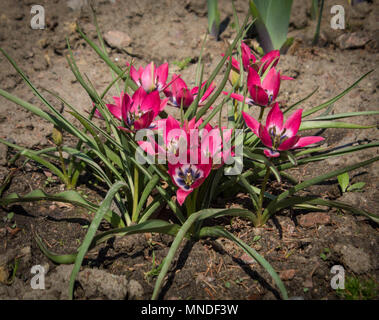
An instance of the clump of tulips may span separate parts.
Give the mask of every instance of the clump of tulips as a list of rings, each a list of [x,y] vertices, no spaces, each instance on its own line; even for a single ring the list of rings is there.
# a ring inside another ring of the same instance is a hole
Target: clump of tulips
[[[168,254],[162,263],[152,298],[156,299],[175,254],[184,238],[198,239],[212,237],[223,237],[233,241],[264,267],[273,278],[283,298],[289,298],[284,285],[270,264],[252,248],[219,225],[204,226],[204,220],[228,216],[245,218],[257,227],[264,225],[273,214],[287,208],[315,209],[319,206],[335,207],[379,221],[376,215],[340,202],[321,198],[317,195],[298,196],[297,192],[315,184],[377,161],[378,157],[306,180],[300,183],[285,170],[293,167],[378,146],[378,142],[334,149],[317,145],[323,141],[324,137],[302,135],[303,130],[333,128],[363,129],[368,127],[334,120],[348,117],[373,114],[378,112],[366,112],[329,115],[332,103],[341,98],[369,73],[334,98],[308,110],[297,109],[289,116],[285,115],[313,94],[286,108],[277,100],[281,82],[294,79],[280,74],[278,67],[280,53],[272,50],[260,59],[242,40],[249,25],[248,16],[239,28],[235,39],[221,58],[215,70],[208,70],[209,77],[203,82],[204,66],[199,56],[196,78],[196,86],[190,89],[180,75],[169,75],[169,64],[165,63],[157,67],[152,63],[138,68],[130,61],[120,68],[109,58],[108,53],[86,36],[78,26],[78,33],[110,68],[113,80],[103,92],[98,92],[90,80],[81,74],[68,43],[68,63],[76,78],[91,99],[93,105],[88,114],[81,114],[76,107],[69,104],[62,98],[48,91],[59,103],[64,103],[74,121],[63,114],[35,87],[7,53],[0,50],[46,107],[45,111],[1,89],[2,96],[51,123],[61,131],[78,139],[77,146],[67,146],[63,137],[55,147],[39,150],[29,150],[4,140],[0,141],[26,157],[46,167],[64,182],[70,181],[70,188],[58,194],[49,194],[42,190],[35,190],[27,195],[9,194],[0,199],[2,206],[24,201],[52,200],[71,203],[96,213],[82,243],[75,254],[57,255],[46,249],[37,234],[36,241],[43,252],[56,263],[75,263],[70,280],[69,294],[72,299],[75,279],[87,251],[111,237],[150,232],[169,234],[175,237]],[[100,204],[86,200],[75,189],[76,178],[85,171],[89,173],[108,186],[108,193]],[[245,208],[212,208],[218,197],[233,199],[240,191],[250,195],[252,205]],[[272,179],[288,181],[292,186],[282,193],[273,192],[269,187]],[[166,207],[172,211],[171,222],[156,218],[159,210]],[[114,228],[102,233],[96,231],[104,219]],[[181,111],[178,119],[170,115],[172,107]],[[111,99],[108,95],[111,87],[119,93]],[[219,83],[214,83],[217,74],[224,75]],[[315,113],[327,108],[327,112],[312,118]],[[227,122],[221,122],[223,114],[227,116]],[[98,30],[98,38],[102,41],[101,34]]]

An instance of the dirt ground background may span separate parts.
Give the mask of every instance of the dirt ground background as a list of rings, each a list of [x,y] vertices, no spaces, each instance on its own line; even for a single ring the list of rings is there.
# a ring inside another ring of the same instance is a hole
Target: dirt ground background
[[[332,265],[343,265],[347,275],[372,280],[378,286],[379,272],[378,243],[378,226],[364,218],[332,210],[325,213],[308,214],[284,212],[259,229],[242,220],[226,220],[229,230],[251,245],[271,263],[284,281],[290,296],[308,299],[340,299],[330,285]],[[370,70],[377,68],[379,36],[378,21],[379,1],[367,2],[352,7],[344,0],[346,27],[343,31],[330,28],[330,8],[336,1],[325,1],[320,43],[315,47],[310,46],[316,23],[310,19],[308,1],[294,0],[289,33],[295,41],[279,62],[281,73],[294,77],[295,81],[282,82],[279,100],[291,105],[318,87],[318,92],[301,106],[306,110],[336,95]],[[30,27],[30,8],[36,1],[1,0],[0,27],[0,46],[11,56],[37,87],[53,90],[84,113],[92,106],[90,100],[70,71],[65,57],[67,53],[65,37],[69,40],[80,70],[87,75],[98,90],[103,90],[112,79],[108,68],[75,31],[75,22],[79,23],[90,38],[97,39],[91,12],[85,1],[37,1],[45,8],[47,28],[33,31]],[[0,209],[0,279],[7,279],[16,258],[20,262],[12,284],[0,283],[0,299],[65,299],[71,266],[55,266],[40,252],[31,234],[31,225],[35,228],[51,250],[60,253],[73,253],[85,235],[90,219],[86,211],[57,203],[33,203]],[[153,61],[157,64],[170,62],[170,74],[180,72],[189,85],[194,86],[195,64],[207,26],[206,0],[110,1],[95,1],[98,22],[104,35],[111,31],[123,31],[126,45],[123,50],[108,45],[117,39],[108,38],[107,49],[112,60],[122,66],[133,56],[137,66]],[[259,265],[248,259],[235,245],[225,240],[186,242],[177,256],[161,295],[161,299],[275,299],[279,297],[271,278]],[[77,299],[149,299],[156,279],[148,274],[153,265],[153,251],[159,263],[167,253],[173,238],[154,235],[115,239],[89,253],[78,279],[80,284],[74,293]],[[51,125],[0,97],[0,138],[33,149],[51,146]],[[351,173],[353,182],[367,182],[362,192],[348,192],[341,197],[336,180],[308,189],[330,199],[337,199],[378,214],[378,163]],[[333,105],[336,113],[378,109],[378,73],[376,69],[350,93]],[[48,192],[56,192],[63,187],[31,162],[18,170],[6,194],[13,192],[24,194],[41,187]],[[367,130],[330,129],[323,132],[326,146],[343,146],[378,140],[378,117],[361,117],[350,120],[356,123],[377,126]],[[208,38],[204,55],[205,74],[209,75],[235,34],[230,22],[234,20],[231,1],[219,0],[221,19],[226,27],[218,41]],[[301,167],[293,172],[300,180],[367,159],[378,154],[377,148],[366,151]],[[45,108],[2,56],[0,60],[0,87],[35,105]],[[30,268],[38,263],[46,268],[46,290],[32,290]],[[15,152],[0,144],[0,182],[11,170],[7,162]],[[100,200],[104,192],[83,182],[78,188],[92,198]],[[237,12],[241,22],[248,11],[248,1],[235,1]],[[235,206],[243,202],[245,196],[241,194],[238,199],[220,199],[218,205]],[[172,62],[192,58],[188,67],[181,71]],[[250,37],[246,41],[252,48],[257,40]],[[15,213],[10,222],[5,217],[11,212]],[[52,96],[46,95],[59,108],[59,104]],[[271,188],[282,188],[272,183]]]

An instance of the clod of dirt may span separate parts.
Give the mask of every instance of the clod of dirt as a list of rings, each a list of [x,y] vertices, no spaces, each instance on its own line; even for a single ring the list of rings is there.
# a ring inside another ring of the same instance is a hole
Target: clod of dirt
[[[85,6],[87,5],[87,0],[68,0],[67,3],[67,5],[71,10],[76,11],[77,11],[81,9]]]
[[[114,275],[103,270],[95,269],[85,269],[79,273],[77,279],[80,283],[85,293],[87,299],[95,298],[103,296],[108,299],[114,300],[118,300],[125,299],[130,285],[127,280],[125,276],[120,276]],[[135,286],[132,285],[133,294],[135,291]]]
[[[347,33],[343,34],[336,39],[336,43],[340,49],[341,48],[342,50],[349,49],[354,49],[364,47],[364,45],[370,41],[370,39],[366,34],[358,32],[353,32],[355,33]]]
[[[104,39],[107,44],[108,45],[112,48],[116,48],[120,51],[122,51],[131,44],[132,40],[127,34],[121,31],[115,30],[111,30],[104,34]]]
[[[131,279],[133,280],[130,280],[127,286],[128,298],[130,300],[138,300],[142,298],[144,293],[144,291],[142,286],[138,281]]]
[[[370,256],[365,252],[361,249],[359,249],[349,244],[345,245],[339,243],[334,246],[334,250],[341,255],[342,261],[344,264],[346,266],[354,272],[357,273],[363,273],[369,271],[372,267],[370,260]]]
[[[281,280],[286,280],[284,281],[291,280],[294,278],[294,277],[296,273],[296,270],[294,269],[287,269],[289,270],[284,270],[279,272],[279,277],[280,275]]]
[[[343,194],[343,196],[338,199],[338,201],[351,205],[358,208],[363,209],[370,211],[372,211],[372,209],[376,207],[376,205],[374,201],[370,201],[366,198],[364,194],[355,192],[347,192]]]
[[[330,223],[330,217],[327,213],[321,212],[313,212],[305,215],[301,215],[299,219],[298,220],[299,225],[303,227],[312,227],[318,225],[325,225]]]
[[[7,266],[5,265],[0,265],[0,283],[4,283],[5,284],[8,280],[9,276],[9,272]]]
[[[207,13],[207,6],[205,1],[201,0],[194,0],[190,1],[187,1],[186,9],[190,12],[194,12],[197,16],[201,17],[206,15]]]

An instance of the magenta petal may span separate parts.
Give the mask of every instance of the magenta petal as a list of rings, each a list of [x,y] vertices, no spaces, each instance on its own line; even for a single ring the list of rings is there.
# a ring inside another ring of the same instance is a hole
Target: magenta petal
[[[141,116],[139,119],[134,121],[134,129],[137,130],[143,129],[149,127],[151,123],[154,118],[154,113],[152,109]]]
[[[131,99],[128,94],[124,94],[123,97],[121,105],[121,113],[122,119],[123,119],[126,124],[127,122],[128,115],[131,110],[131,106],[132,102]]]
[[[194,87],[193,89],[191,89],[190,93],[193,95],[197,95],[199,91],[199,87],[198,86]]]
[[[119,120],[121,120],[122,115],[121,114],[121,108],[118,106],[112,104],[108,104],[106,105],[111,114]]]
[[[157,149],[161,149],[157,143],[155,141],[154,137],[149,136],[148,139],[150,140],[146,141],[137,141],[138,144],[141,149],[148,154],[153,156],[157,154]]]
[[[264,64],[263,71],[264,72],[270,65],[273,61],[275,59],[277,60],[274,62],[272,67],[274,67],[278,64],[280,56],[280,54],[279,50],[272,50],[262,57],[260,60],[261,63]]]
[[[179,188],[176,193],[177,197],[177,200],[180,205],[183,205],[184,202],[187,197],[192,191],[192,190],[188,192],[189,191],[185,191]]]
[[[302,109],[298,109],[300,110],[296,110],[287,120],[284,125],[284,128],[286,128],[286,136],[289,137],[295,136],[297,133],[301,123],[302,113]]]
[[[241,42],[241,46],[242,60],[243,66],[245,70],[248,70],[250,66],[250,48],[243,42]]]
[[[139,85],[140,85],[139,74],[133,65],[131,65],[130,68],[130,76],[135,83]],[[129,63],[126,64],[129,66]]]
[[[149,92],[155,89],[155,85],[154,72],[155,67],[153,62],[151,62],[148,66],[147,65],[141,75],[141,84],[145,91],[148,92]]]
[[[262,125],[260,125],[259,130],[259,137],[264,145],[265,145],[270,148],[272,147],[272,141],[271,136],[270,136],[266,127]]]
[[[147,111],[151,110],[153,111],[155,116],[159,114],[160,110],[160,103],[161,103],[158,91],[152,91],[152,92],[145,96],[140,106],[140,110],[143,111]]]
[[[144,87],[139,87],[134,93],[132,97],[133,103],[133,109],[137,108],[137,107],[142,105],[143,102],[147,95],[147,92],[142,88]]]
[[[288,150],[290,149],[296,144],[300,137],[298,136],[294,136],[285,140],[279,145],[278,150],[281,151]]]
[[[268,104],[269,100],[269,98],[267,94],[263,88],[257,85],[252,85],[252,86],[248,88],[251,99],[257,104],[262,106],[266,106]]]
[[[215,88],[215,84],[216,83],[212,82],[206,91],[205,91],[203,96],[201,97],[200,102],[201,103],[205,101],[214,90]]]
[[[168,64],[167,62],[161,65],[156,69],[156,73],[158,84],[161,90],[166,84],[166,83],[168,76]]]
[[[242,112],[243,117],[248,127],[252,130],[255,135],[259,136],[259,131],[260,123],[254,118],[245,112]]]
[[[262,87],[270,92],[272,92],[272,100],[275,100],[278,94],[280,86],[280,73],[275,70],[275,68],[271,68],[262,82]]]
[[[232,56],[232,66],[238,73],[240,69],[240,67],[239,62],[234,58]],[[222,53],[221,56],[223,57],[226,55]],[[227,58],[228,62],[230,60],[229,57]]]
[[[159,113],[165,108],[167,104],[169,99],[167,98],[163,99],[162,99],[160,103]]]
[[[271,149],[264,149],[264,154],[268,157],[279,157],[280,155],[280,153]]]
[[[116,105],[121,107],[122,99],[124,95],[124,93],[122,90],[120,96],[113,96],[113,98],[115,102]]]
[[[176,97],[176,100],[178,107],[182,107],[180,106],[183,105],[183,108],[187,108],[190,106],[194,99],[193,96],[188,89],[182,88],[178,93]]]
[[[119,126],[118,129],[119,129],[126,132],[130,133],[133,131],[129,129],[121,126]]]
[[[177,96],[177,95],[181,90],[186,89],[188,88],[185,82],[178,75],[174,74],[173,73],[172,79],[175,81],[172,81],[172,86],[171,84],[172,92],[173,96]]]
[[[102,115],[98,110],[99,109],[96,109],[94,115],[96,117],[100,119],[104,119]]]
[[[247,82],[247,86],[250,87],[253,85],[261,86],[261,79],[258,73],[254,68],[250,67],[249,68]]]
[[[233,93],[231,93],[230,97],[238,101],[241,101],[242,102],[244,98],[244,96],[239,94]],[[229,92],[223,91],[221,92],[225,95],[229,95]]]
[[[266,126],[269,131],[271,127],[276,127],[276,131],[278,134],[282,131],[283,125],[283,114],[280,109],[278,103],[275,103],[274,105],[269,112],[266,119]]]
[[[280,75],[280,79],[283,80],[294,80],[294,78],[288,76],[282,75]]]
[[[293,147],[294,148],[298,148],[307,146],[311,144],[313,144],[324,140],[324,138],[323,137],[313,136],[308,136],[304,137],[300,137],[300,138],[297,142]]]

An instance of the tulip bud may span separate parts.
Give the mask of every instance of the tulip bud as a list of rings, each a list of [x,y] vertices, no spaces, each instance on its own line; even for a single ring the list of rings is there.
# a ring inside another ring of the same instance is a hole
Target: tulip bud
[[[240,74],[232,69],[231,70],[229,76],[229,80],[232,86],[234,87],[235,84],[240,81]],[[236,88],[240,87],[240,83],[238,83]]]
[[[60,146],[62,144],[63,140],[63,136],[61,131],[59,127],[54,126],[52,133],[52,137],[54,142],[57,146]]]

